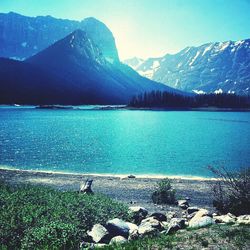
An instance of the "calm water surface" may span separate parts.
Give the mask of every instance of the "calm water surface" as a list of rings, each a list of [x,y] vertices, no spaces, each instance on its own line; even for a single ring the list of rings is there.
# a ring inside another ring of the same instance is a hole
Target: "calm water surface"
[[[210,176],[206,169],[207,165],[218,166],[226,166],[233,169],[250,166],[250,113],[246,112],[186,112],[140,111],[112,110],[108,111],[74,110],[40,110],[28,108],[0,108],[0,165],[7,167],[23,169],[61,171],[83,173],[144,174],[197,176]]]

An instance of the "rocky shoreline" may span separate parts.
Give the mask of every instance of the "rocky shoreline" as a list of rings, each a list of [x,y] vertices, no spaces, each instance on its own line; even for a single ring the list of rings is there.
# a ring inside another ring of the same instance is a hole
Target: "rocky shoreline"
[[[164,213],[160,212],[156,212],[149,215],[148,211],[144,208],[134,206],[129,208],[133,223],[121,220],[122,219],[117,218],[107,221],[105,225],[95,224],[90,231],[87,232],[88,236],[80,245],[83,248],[98,247],[102,247],[108,244],[121,244],[132,240],[136,240],[144,237],[150,235],[156,236],[162,234],[167,235],[172,234],[180,230],[190,229],[197,229],[213,225],[214,224],[234,224],[235,226],[240,225],[250,225],[250,215],[242,215],[237,217],[230,213],[223,215],[219,215],[216,213],[212,213],[206,209],[195,207],[190,207],[187,200],[178,200],[178,206],[182,211],[179,217],[176,212],[170,212]]]
[[[140,177],[132,178],[113,176],[89,175],[68,174],[60,173],[54,173],[30,171],[0,169],[0,179],[8,183],[16,185],[17,184],[31,184],[49,186],[61,190],[79,190],[81,184],[85,183],[86,179],[92,179],[93,183],[92,187],[94,192],[104,194],[113,199],[131,206],[139,206],[144,207],[151,213],[159,211],[178,211],[177,206],[165,206],[153,204],[151,196],[156,187],[157,183],[161,178]],[[190,198],[192,202],[192,206],[202,207],[213,211],[212,201],[211,184],[213,184],[215,180],[207,179],[196,179],[176,178],[178,177],[172,179],[172,185],[176,192],[176,197],[179,199]]]
[[[101,193],[128,205],[129,219],[125,221],[118,217],[110,219],[104,223],[100,223],[94,224],[90,230],[86,232],[86,236],[79,243],[81,248],[93,248],[116,244],[120,244],[137,240],[142,239],[146,236],[167,236],[180,232],[188,232],[188,229],[196,229],[203,228],[217,224],[221,225],[226,224],[234,226],[245,225],[250,226],[250,215],[246,215],[236,216],[230,213],[224,214],[217,214],[212,205],[212,199],[211,186],[216,180],[176,178],[172,179],[172,186],[176,191],[177,201],[176,205],[159,205],[153,204],[151,197],[152,193],[155,189],[156,185],[160,178],[140,178],[131,175],[126,177],[91,175],[68,174],[60,173],[53,173],[0,169],[0,180],[13,185],[26,184],[48,186],[63,191],[82,191],[83,193],[89,188],[93,181],[93,189],[94,193]],[[91,179],[90,183],[85,181]]]

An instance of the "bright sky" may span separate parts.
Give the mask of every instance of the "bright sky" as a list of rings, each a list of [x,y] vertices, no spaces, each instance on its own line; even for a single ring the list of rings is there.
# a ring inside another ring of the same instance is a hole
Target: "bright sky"
[[[0,12],[7,12],[11,11],[30,16],[45,15],[76,20],[81,20],[90,16],[94,17],[102,21],[110,28],[114,35],[121,60],[136,56],[144,58],[162,56],[167,53],[175,53],[187,46],[196,46],[204,43],[216,41],[237,40],[250,38],[250,0],[0,0]]]

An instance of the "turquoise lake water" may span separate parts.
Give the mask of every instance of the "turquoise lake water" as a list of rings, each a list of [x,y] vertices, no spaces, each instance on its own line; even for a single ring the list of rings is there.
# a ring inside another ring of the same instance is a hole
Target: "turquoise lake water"
[[[142,111],[116,110],[103,111],[83,110],[42,110],[27,108],[0,108],[0,166],[22,169],[60,171],[79,173],[142,174],[194,176],[210,176],[206,168],[209,165],[216,166],[225,166],[232,169],[250,166],[250,112],[228,112]]]

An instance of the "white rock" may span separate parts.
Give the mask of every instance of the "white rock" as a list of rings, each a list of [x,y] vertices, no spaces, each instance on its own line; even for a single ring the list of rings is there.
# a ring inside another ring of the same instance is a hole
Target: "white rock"
[[[141,222],[140,226],[145,224],[149,224],[153,227],[160,228],[160,222],[156,219],[153,217],[149,217],[145,219],[141,221]]]
[[[129,234],[134,231],[137,230],[138,230],[138,226],[136,224],[128,222],[126,222],[126,223],[129,228]]]
[[[240,215],[242,216],[238,216],[237,219],[237,223],[241,224],[245,224],[250,225],[250,215]]]
[[[215,216],[212,218],[214,218],[216,223],[234,223],[236,220],[237,219],[236,216],[232,215],[234,214],[229,213],[228,214],[219,216]]]
[[[171,211],[166,213],[167,220],[171,220],[173,218],[177,217],[177,216],[176,212]]]
[[[144,217],[145,219],[148,213],[147,209],[143,208],[145,207],[136,206],[132,206],[128,208],[130,209],[129,210],[132,215],[135,222],[135,223],[139,224],[141,221],[142,219],[143,221]]]
[[[169,226],[169,222],[163,221],[162,220],[161,225],[164,230],[167,230]]]
[[[144,235],[149,234],[160,231],[156,228],[154,227],[153,227],[149,224],[145,224],[141,226],[139,226],[138,233],[140,235]]]
[[[131,230],[128,238],[129,241],[132,240],[138,239],[140,235],[139,236],[138,230],[139,229],[132,231]]]
[[[187,209],[187,213],[190,214],[195,213],[193,212],[198,212],[200,209],[197,207],[188,207]]]
[[[116,218],[111,220],[110,220],[106,223],[106,227],[108,231],[112,236],[116,236],[120,235],[121,236],[128,237],[130,228],[128,224],[124,221],[120,219]]]
[[[119,244],[125,243],[127,240],[125,237],[121,236],[116,236],[112,238],[110,242],[110,244],[118,243]]]
[[[149,217],[149,218],[144,219],[139,226],[138,231],[139,234],[142,235],[149,234],[157,232],[161,229],[162,229],[162,226],[160,222],[154,218],[153,217]]]
[[[135,213],[141,213],[145,214],[145,217],[148,213],[147,209],[143,208],[145,207],[135,206],[130,206],[129,208],[130,212]]]
[[[189,206],[189,204],[187,200],[178,200],[177,203],[178,201],[178,206],[183,209],[187,209]]]
[[[105,238],[107,238],[108,234],[109,234],[107,229],[103,226],[100,224],[95,224],[91,230],[87,233],[90,237],[91,235],[92,240],[96,243],[103,242],[105,241],[106,242]]]
[[[168,234],[172,233],[184,228],[185,226],[185,220],[181,218],[175,218],[171,219],[171,220],[168,226],[167,233]]]
[[[214,224],[214,220],[210,217],[209,216],[205,216],[197,218],[195,218],[195,215],[189,222],[189,227],[194,228],[204,227],[209,225]]]
[[[199,217],[206,216],[210,216],[211,218],[210,213],[207,209],[200,209],[196,214],[195,216]]]
[[[189,227],[201,227],[213,224],[214,222],[214,221],[211,217],[209,211],[205,209],[200,209],[189,222]]]

